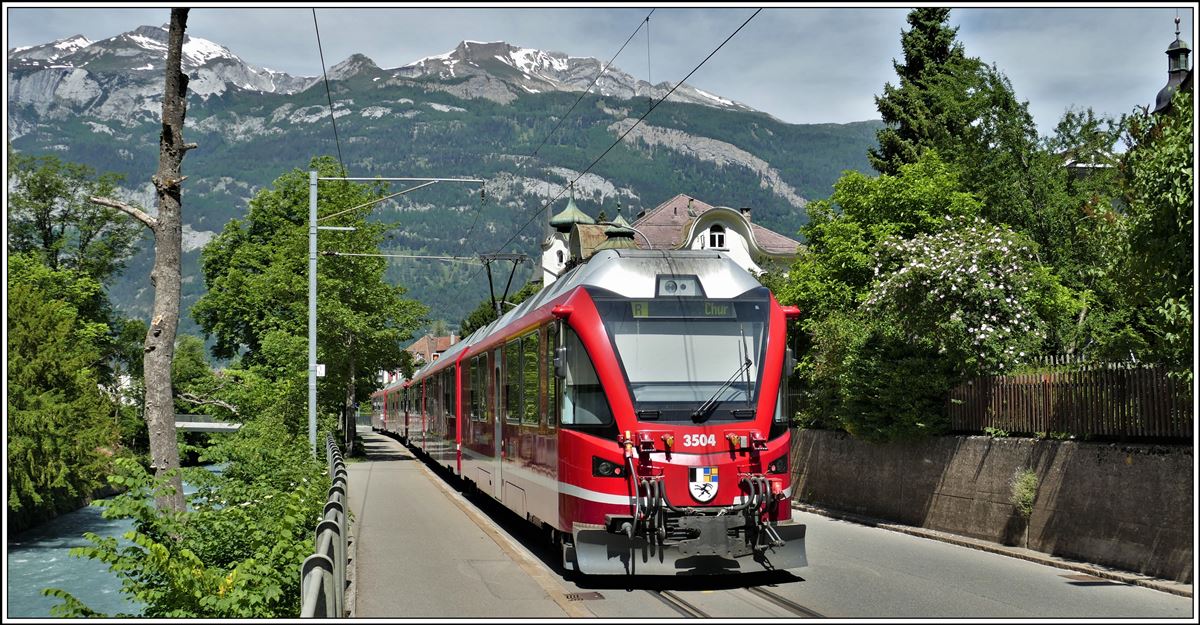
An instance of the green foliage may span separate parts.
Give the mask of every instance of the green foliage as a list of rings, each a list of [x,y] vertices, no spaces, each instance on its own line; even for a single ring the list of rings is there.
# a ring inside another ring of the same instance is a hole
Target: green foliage
[[[9,257],[8,293],[7,446],[8,507],[9,519],[19,528],[72,508],[99,486],[118,445],[117,406],[100,389],[98,371],[103,363],[101,347],[108,327],[82,318],[75,303],[90,302],[101,287],[94,279],[66,269],[54,270],[42,264],[37,254],[23,253]]]
[[[1022,518],[1027,519],[1031,516],[1033,510],[1038,488],[1038,479],[1036,473],[1032,470],[1026,469],[1017,472],[1013,477],[1010,484],[1011,490],[1010,501]]]
[[[1140,357],[1184,367],[1191,362],[1192,205],[1191,108],[1188,100],[1167,117],[1136,116],[1119,124],[1088,109],[1066,111],[1052,136],[1039,140],[1027,103],[1018,100],[1000,69],[966,55],[948,24],[949,8],[917,8],[908,14],[910,29],[902,34],[903,62],[895,62],[899,86],[886,85],[877,103],[885,124],[868,159],[881,174],[877,179],[849,171],[836,183],[830,200],[810,203],[810,222],[801,229],[808,243],[786,277],[772,276],[772,288],[783,304],[797,304],[805,313],[798,344],[801,423],[842,427],[866,439],[887,440],[940,430],[946,389],[969,375],[1010,372],[1027,358],[1047,354],[1075,354],[1094,359]],[[1120,168],[1110,150],[1126,124],[1132,148]],[[914,389],[910,399],[890,393],[901,378]]]
[[[967,92],[959,86],[979,68],[978,60],[966,58],[961,44],[955,41],[956,30],[945,26],[951,9],[928,7],[913,9],[906,18],[912,28],[901,34],[901,46],[904,53],[904,63],[893,61],[900,85],[885,84],[883,94],[875,99],[885,127],[877,131],[879,146],[868,151],[868,158],[872,166],[881,173],[896,174],[904,164],[915,163],[928,147],[945,147],[946,143],[963,134],[971,121],[966,112]]]
[[[1149,359],[1169,364],[1177,374],[1190,380],[1192,376],[1194,249],[1194,143],[1192,93],[1181,90],[1173,96],[1171,112],[1154,116],[1144,113],[1133,115],[1129,121],[1127,141],[1130,147],[1123,165],[1129,214],[1127,270],[1129,302],[1144,309],[1141,318],[1150,340]]]
[[[78,163],[64,162],[54,155],[32,156],[13,151],[9,145],[8,244],[10,252],[39,252],[47,265],[53,269],[66,268],[76,270],[101,283],[107,282],[120,272],[141,234],[142,225],[118,210],[93,204],[87,199],[92,196],[112,196],[115,186],[124,177],[113,173],[96,174],[92,168]]]
[[[921,234],[910,239],[892,238],[879,245],[879,279],[862,309],[868,314],[890,316],[907,336],[928,340],[952,369],[962,376],[1011,372],[1014,367],[1040,351],[1046,337],[1047,320],[1069,318],[1078,308],[1050,270],[1036,262],[1029,239],[980,219],[947,219],[948,229],[932,234]]]
[[[241,354],[241,365],[264,377],[293,386],[306,375],[307,345],[308,172],[295,168],[255,196],[245,220],[233,220],[204,249],[202,258],[207,292],[191,310],[205,332],[216,337],[215,356],[226,358]],[[318,398],[324,410],[337,411],[347,398],[345,392],[352,375],[355,381],[353,401],[365,401],[376,385],[376,371],[394,369],[400,364],[402,345],[424,321],[427,308],[403,297],[405,290],[384,281],[385,260],[377,257],[345,256],[322,256],[318,263],[318,361],[328,366]],[[321,185],[318,214],[332,216],[321,224],[356,227],[355,232],[324,232],[318,240],[323,251],[364,254],[378,253],[385,226],[365,219],[371,208],[343,212],[384,196],[384,186],[336,182]],[[333,158],[313,159],[311,166],[323,176],[336,176],[341,169]]]
[[[105,518],[133,518],[136,527],[124,537],[130,544],[86,534],[91,546],[73,548],[72,555],[100,560],[122,579],[122,591],[147,607],[140,616],[154,618],[291,618],[300,612],[297,570],[312,549],[311,532],[321,517],[329,480],[322,463],[312,459],[305,439],[287,435],[278,428],[255,421],[206,452],[206,459],[227,464],[219,476],[202,469],[190,469],[188,480],[199,488],[189,499],[188,511],[176,514],[156,511],[151,494],[158,487],[150,473],[133,461],[118,461],[119,471],[109,481],[129,490],[113,499],[99,502]],[[101,616],[62,589],[45,589],[44,593],[64,600],[53,609],[59,617]]]
[[[989,436],[993,438],[1005,438],[1009,436],[1009,432],[1002,429],[989,426],[984,427],[984,432]]]
[[[188,388],[202,382],[211,375],[211,368],[207,360],[204,342],[199,337],[188,335],[182,335],[177,338],[174,355],[172,362],[172,384],[177,388]]]
[[[840,427],[856,437],[875,442],[910,439],[940,433],[948,427],[944,406],[945,393],[957,379],[927,340],[911,338],[891,319],[852,313],[834,315],[807,325],[812,331],[812,350],[799,361],[806,394],[800,413],[801,420]]]
[[[439,184],[379,205],[371,218],[391,227],[383,246],[388,252],[461,256],[491,251],[538,254],[541,235],[538,219],[509,245],[500,249],[544,200],[542,184],[523,186],[521,178],[565,184],[566,176],[549,170],[564,166],[580,172],[616,138],[607,126],[644,110],[645,102],[587,95],[535,159],[513,158],[533,151],[577,98],[573,93],[524,94],[506,105],[479,98],[464,100],[442,91],[442,81],[431,79],[417,86],[372,82],[364,73],[362,82],[347,81],[357,112],[377,105],[393,112],[377,119],[356,114],[337,119],[348,168],[354,175],[476,177],[489,180],[487,198],[481,201],[477,186]],[[326,145],[328,128],[271,118],[285,104],[293,110],[327,104],[323,87],[288,95],[233,91],[188,103],[189,137],[202,147],[187,154],[187,224],[195,232],[220,232],[230,220],[246,218],[248,199],[288,170],[307,167],[312,145]],[[767,115],[664,101],[650,119],[656,127],[673,129],[730,143],[766,161],[804,198],[824,198],[844,169],[869,170],[865,152],[874,143],[878,120],[841,124],[788,125]],[[755,222],[784,234],[794,233],[806,221],[805,211],[782,200],[749,168],[716,165],[660,146],[654,149],[620,145],[592,170],[620,188],[627,219],[683,191],[716,205],[753,206]],[[41,132],[25,134],[12,142],[23,153],[51,153],[56,144],[70,144],[72,157],[99,169],[115,168],[127,176],[127,187],[143,186],[156,165],[159,124],[145,123],[122,128],[123,140],[93,131],[84,115],[67,119],[39,119]],[[388,282],[405,285],[409,295],[431,307],[433,316],[458,321],[470,310],[462,304],[487,297],[487,285],[474,265],[395,259],[386,266]],[[148,274],[154,258],[151,246],[144,244],[110,292],[114,301],[148,319],[151,307]],[[208,287],[199,279],[182,284],[182,310],[188,311]],[[263,121],[262,133],[246,141],[230,141],[231,129],[255,119]],[[612,199],[578,197],[579,206],[593,216],[603,207],[613,215]],[[198,251],[184,252],[184,275],[202,275]],[[186,311],[180,322],[180,333],[203,335],[201,327]],[[467,109],[442,113],[428,108],[432,102]],[[321,232],[322,246],[349,235]],[[465,230],[478,211],[482,215],[468,240]],[[514,287],[537,275],[518,274]],[[20,114],[36,118],[36,112],[25,107]]]
[[[849,171],[835,186],[832,198],[809,204],[810,221],[801,231],[807,242],[789,273],[792,279],[775,294],[810,314],[818,316],[855,306],[865,299],[867,290],[876,274],[874,249],[882,241],[893,236],[910,236],[947,228],[947,217],[976,215],[979,210],[978,201],[961,189],[956,170],[942,161],[935,151],[930,151],[916,163],[902,166],[898,175],[883,175],[873,178]]]

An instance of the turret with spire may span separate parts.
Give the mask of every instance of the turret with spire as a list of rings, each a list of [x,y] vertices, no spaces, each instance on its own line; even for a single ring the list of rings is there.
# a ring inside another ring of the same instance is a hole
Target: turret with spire
[[[621,214],[621,205],[618,199],[617,208],[617,216],[612,220],[604,231],[607,238],[604,242],[597,247],[597,251],[605,249],[636,249],[637,245],[634,239],[635,232],[629,223]]]
[[[549,221],[549,225],[553,229],[544,240],[542,247],[543,285],[548,286],[556,280],[567,268],[571,261],[569,239],[572,228],[578,225],[592,225],[596,222],[589,216],[577,207],[574,197],[573,182],[569,187],[569,199],[566,207],[560,212],[552,216]]]
[[[565,233],[570,231],[571,227],[575,224],[593,224],[596,222],[592,218],[578,208],[575,202],[572,183],[569,187],[569,200],[567,206],[559,213],[553,216],[550,220],[550,225],[559,232]]]
[[[1154,110],[1155,114],[1168,109],[1172,98],[1175,93],[1185,81],[1190,82],[1191,75],[1189,59],[1190,49],[1187,43],[1180,38],[1180,16],[1175,16],[1176,38],[1168,47],[1166,51],[1168,58],[1168,82],[1157,95]]]

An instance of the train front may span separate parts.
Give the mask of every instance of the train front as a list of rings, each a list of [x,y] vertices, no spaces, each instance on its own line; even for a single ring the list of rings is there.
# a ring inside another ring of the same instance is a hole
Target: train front
[[[710,252],[620,252],[601,259],[594,279],[556,314],[567,319],[558,359],[563,375],[563,456],[573,459],[562,477],[581,486],[568,507],[573,543],[564,550],[564,563],[586,574],[718,574],[805,567],[804,526],[791,522],[789,449],[790,439],[785,411],[786,369],[786,313],[764,286],[726,257]]]

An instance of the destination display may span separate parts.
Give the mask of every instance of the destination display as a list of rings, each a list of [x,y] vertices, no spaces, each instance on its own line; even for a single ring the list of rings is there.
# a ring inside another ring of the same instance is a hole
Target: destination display
[[[686,317],[709,318],[737,318],[734,302],[729,301],[690,301],[668,300],[641,300],[629,302],[633,318],[675,318]]]

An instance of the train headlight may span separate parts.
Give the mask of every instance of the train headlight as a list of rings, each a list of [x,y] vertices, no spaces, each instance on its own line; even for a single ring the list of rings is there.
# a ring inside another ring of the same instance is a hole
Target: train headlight
[[[656,296],[692,297],[702,297],[704,294],[699,281],[695,276],[671,276],[659,275],[657,281]]]
[[[767,468],[767,472],[770,474],[784,474],[788,472],[788,455],[784,455],[776,459],[770,463]]]
[[[598,457],[593,457],[593,477],[624,477],[625,473],[623,465]]]

